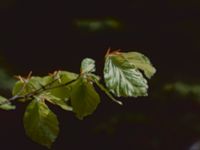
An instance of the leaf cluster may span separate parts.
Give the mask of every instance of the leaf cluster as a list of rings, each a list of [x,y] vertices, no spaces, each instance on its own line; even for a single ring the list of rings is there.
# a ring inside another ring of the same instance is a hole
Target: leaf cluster
[[[147,92],[148,88],[147,79],[152,77],[156,71],[147,57],[140,53],[136,52],[125,52],[115,51],[111,52],[108,50],[105,59],[104,70],[103,70],[105,86],[102,83],[99,76],[94,73],[96,69],[94,60],[90,58],[86,58],[81,62],[80,73],[74,73],[67,71],[56,71],[53,73],[43,77],[37,76],[32,76],[31,73],[26,77],[17,76],[18,80],[15,84],[12,91],[13,98],[7,99],[0,96],[0,108],[6,110],[12,110],[16,108],[11,103],[12,101],[29,102],[24,114],[23,121],[26,134],[34,141],[44,146],[50,148],[55,141],[59,133],[59,122],[55,113],[48,107],[47,102],[57,106],[64,110],[74,112],[77,118],[82,119],[87,116],[92,114],[96,109],[100,101],[100,97],[95,88],[96,87],[100,88],[110,99],[122,106],[122,102],[116,99],[116,97],[130,97],[147,96]]]

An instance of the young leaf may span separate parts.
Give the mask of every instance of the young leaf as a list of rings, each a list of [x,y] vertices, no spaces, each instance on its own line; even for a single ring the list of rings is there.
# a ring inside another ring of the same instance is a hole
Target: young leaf
[[[42,86],[46,84],[46,82],[45,84],[42,77],[38,77],[32,76],[34,77],[30,77],[30,79],[26,79],[26,81],[22,82],[24,81],[20,81],[22,80],[16,82],[13,88],[12,93],[14,95],[18,95],[22,96],[29,93],[41,88]]]
[[[121,53],[125,58],[126,59],[131,63],[137,68],[143,71],[144,71],[145,76],[150,79],[154,74],[155,74],[156,70],[153,66],[148,58],[144,55],[140,53],[136,52],[129,52],[125,53]]]
[[[142,74],[133,64],[128,61],[119,53],[115,53],[111,54],[108,54],[106,57],[104,69],[104,77],[106,85],[112,93],[119,97],[122,96],[126,97],[131,96],[129,97],[145,96],[147,95],[147,91],[148,87],[146,79],[144,78]]]
[[[12,105],[10,104],[12,103],[8,102],[9,101],[5,98],[1,96],[0,97],[0,109],[7,110],[14,110],[16,107]],[[6,104],[3,104],[4,103]]]
[[[55,73],[55,74],[47,76],[41,77],[37,77],[33,76],[26,80],[26,82],[20,81],[16,82],[15,86],[13,88],[13,92],[12,90],[13,95],[18,95],[22,96],[32,92],[39,89],[46,88],[52,88],[49,92],[53,95],[62,99],[68,98],[69,96],[69,88],[65,86],[54,88],[52,87],[55,87],[59,85],[64,84],[71,81],[71,80],[75,80],[78,76],[77,74],[65,71],[59,71]]]
[[[61,84],[65,84],[69,82],[77,79],[78,78],[78,74],[73,73],[65,71],[59,71],[57,74],[57,76],[58,80],[51,85],[51,87],[55,87]],[[47,91],[50,92],[52,95],[61,99],[68,99],[71,91],[71,87],[69,86],[61,86],[63,87],[54,88],[50,90]],[[52,77],[51,81],[48,82],[52,82],[53,78]]]
[[[35,99],[29,104],[24,115],[24,120],[23,118],[24,124],[24,126],[26,133],[33,141],[38,143],[49,148],[50,148],[53,142],[54,142],[58,135],[59,131],[58,121],[56,116],[48,107],[44,102],[42,99]]]
[[[92,59],[90,58],[86,58],[82,60],[84,61],[81,62],[81,72],[82,74],[86,73],[90,73],[95,72],[95,61]]]
[[[76,114],[76,115],[79,119],[83,119],[86,116],[91,114],[95,111],[97,107],[100,102],[100,98],[98,94],[95,90],[92,84],[84,79],[83,78],[79,78],[73,85],[72,87],[71,98],[71,104],[73,108],[73,110]]]
[[[19,92],[20,94],[20,91],[23,87],[24,83],[23,85],[23,82],[19,81],[17,81],[14,86],[12,90],[12,94],[13,96],[18,94]]]
[[[58,71],[56,74],[56,78],[60,79],[58,81],[62,83],[66,83],[77,78],[78,76],[78,74],[66,71]]]
[[[22,82],[23,81],[17,81],[14,86],[12,92],[12,94],[13,96],[18,95],[24,95],[32,91],[31,90],[28,85],[27,87],[27,84]]]

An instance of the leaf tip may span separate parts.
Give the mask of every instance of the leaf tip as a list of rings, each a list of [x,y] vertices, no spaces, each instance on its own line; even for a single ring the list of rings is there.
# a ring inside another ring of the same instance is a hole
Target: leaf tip
[[[122,106],[124,104],[120,101],[117,101],[118,104]]]

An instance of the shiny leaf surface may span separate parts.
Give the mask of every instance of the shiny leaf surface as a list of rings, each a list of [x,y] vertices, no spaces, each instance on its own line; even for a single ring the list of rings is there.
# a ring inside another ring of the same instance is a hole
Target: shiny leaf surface
[[[121,53],[117,53],[115,54],[110,54],[106,56],[105,64],[104,69],[104,77],[107,88],[114,94],[119,97],[121,96],[128,97],[146,96],[148,87],[146,79],[145,79],[140,71],[133,65],[122,56]]]

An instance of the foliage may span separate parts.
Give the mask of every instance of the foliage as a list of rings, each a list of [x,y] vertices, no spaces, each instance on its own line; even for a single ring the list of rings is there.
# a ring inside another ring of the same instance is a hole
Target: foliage
[[[188,97],[188,96],[192,97],[196,99],[199,99],[200,97],[200,85],[198,84],[190,84],[186,82],[179,82],[181,81],[169,84],[166,84],[164,88],[166,91],[171,92],[177,93],[179,95],[183,97]]]
[[[79,19],[75,21],[75,23],[76,27],[86,31],[93,32],[98,32],[104,30],[114,30],[119,29],[122,25],[120,24],[122,23],[117,20],[112,18],[109,18],[105,19]]]
[[[80,73],[78,74],[66,71],[56,71],[53,73],[43,77],[36,76],[32,76],[31,73],[25,78],[17,75],[18,80],[15,84],[12,91],[13,97],[7,99],[3,97],[0,97],[0,108],[6,110],[11,110],[16,108],[11,103],[12,101],[27,102],[29,103],[26,109],[23,120],[26,133],[32,140],[48,148],[50,148],[55,141],[59,133],[59,123],[57,117],[49,108],[46,103],[47,102],[57,106],[66,111],[71,111],[75,113],[77,118],[82,119],[87,116],[92,114],[96,109],[100,101],[100,97],[95,88],[96,87],[100,88],[112,100],[122,105],[122,102],[116,99],[115,97],[128,97],[147,96],[148,85],[146,78],[151,78],[156,71],[146,56],[137,52],[130,52],[124,53],[117,51],[110,52],[110,48],[105,57],[104,76],[106,87],[100,82],[100,77],[94,73],[96,69],[94,60],[90,58],[85,58],[81,64]]]

